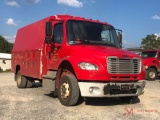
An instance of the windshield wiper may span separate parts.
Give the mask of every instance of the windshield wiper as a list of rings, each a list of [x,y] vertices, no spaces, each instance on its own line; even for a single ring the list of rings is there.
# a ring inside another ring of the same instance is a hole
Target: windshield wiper
[[[83,43],[91,43],[90,40],[82,40]]]
[[[77,40],[75,41],[70,41],[70,44],[86,44],[99,45],[106,45],[115,47],[117,46],[113,44],[113,43],[105,41],[101,41],[89,40]]]

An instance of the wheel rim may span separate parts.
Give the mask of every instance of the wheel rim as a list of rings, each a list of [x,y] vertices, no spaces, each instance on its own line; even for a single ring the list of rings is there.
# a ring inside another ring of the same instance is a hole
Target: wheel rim
[[[149,74],[150,78],[154,78],[155,76],[155,72],[150,72]]]
[[[18,75],[18,77],[17,82],[19,86],[21,82],[21,75]]]
[[[69,83],[66,81],[65,80],[61,86],[60,91],[62,100],[63,99],[67,99],[69,96],[70,90]]]

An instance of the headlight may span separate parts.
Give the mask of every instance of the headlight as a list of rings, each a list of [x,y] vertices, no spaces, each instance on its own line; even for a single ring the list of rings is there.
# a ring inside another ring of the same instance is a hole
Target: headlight
[[[81,63],[80,62],[78,66],[82,69],[85,70],[98,70],[98,67],[95,65],[90,63],[82,62]]]
[[[148,69],[148,66],[145,66],[145,69]]]

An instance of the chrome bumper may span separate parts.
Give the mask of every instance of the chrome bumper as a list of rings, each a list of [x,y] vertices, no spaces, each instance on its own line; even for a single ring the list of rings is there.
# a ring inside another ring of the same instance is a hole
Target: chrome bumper
[[[144,93],[144,89],[146,82],[143,80],[136,82],[127,82],[123,83],[117,82],[102,83],[98,82],[80,82],[78,83],[79,85],[80,90],[82,98],[83,97],[121,97],[134,96],[138,96],[143,94]]]

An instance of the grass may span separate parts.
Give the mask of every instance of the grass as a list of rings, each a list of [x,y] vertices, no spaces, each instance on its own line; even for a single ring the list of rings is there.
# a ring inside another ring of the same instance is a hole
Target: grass
[[[3,71],[0,67],[0,72],[11,72],[11,69],[7,69]]]

